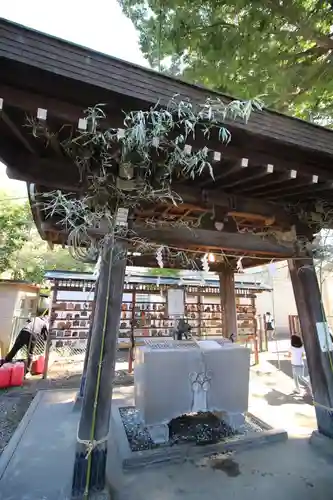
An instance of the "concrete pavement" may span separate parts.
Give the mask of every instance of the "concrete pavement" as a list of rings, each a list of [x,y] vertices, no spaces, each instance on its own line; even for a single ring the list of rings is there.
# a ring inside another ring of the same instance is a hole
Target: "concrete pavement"
[[[333,485],[332,465],[308,444],[308,437],[315,427],[314,408],[303,401],[292,396],[293,384],[290,378],[276,369],[270,361],[271,353],[262,357],[261,365],[251,370],[250,411],[270,425],[287,429],[290,436],[289,441],[237,453],[233,455],[213,456],[203,459],[189,458],[186,462],[173,465],[165,465],[124,474],[120,468],[115,444],[111,436],[108,461],[108,476],[118,491],[118,500],[206,500],[213,498],[231,500],[253,500],[255,494],[256,499],[289,500],[302,497],[308,500],[326,500],[332,497]],[[0,500],[68,500],[72,470],[78,414],[72,411],[72,403],[76,393],[67,391],[42,391],[38,402],[22,424],[21,428],[0,459]],[[124,398],[130,403],[133,396],[133,387],[117,387],[114,391],[114,398]]]

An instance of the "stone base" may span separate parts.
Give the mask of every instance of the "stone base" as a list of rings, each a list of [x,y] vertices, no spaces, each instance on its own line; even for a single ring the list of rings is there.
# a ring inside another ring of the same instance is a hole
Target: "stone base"
[[[125,470],[131,470],[162,463],[181,462],[190,457],[201,457],[251,448],[261,447],[262,445],[287,440],[288,436],[286,430],[275,430],[260,420],[251,415],[251,417],[263,430],[260,432],[251,432],[236,438],[226,439],[217,443],[199,446],[195,443],[189,442],[185,444],[174,444],[173,446],[163,445],[154,449],[149,449],[137,451],[131,450],[119,410],[119,408],[127,406],[125,401],[113,400],[112,407],[112,435],[115,436],[121,467]]]
[[[310,437],[310,444],[320,452],[332,459],[333,459],[333,439],[330,438],[322,434],[319,431],[315,430],[317,431],[313,431],[311,436]]]
[[[89,500],[111,500],[112,497],[110,493],[106,490],[102,491],[104,492],[93,493],[89,493]],[[71,500],[82,500],[82,496],[78,497],[71,497]]]
[[[214,412],[214,413],[219,419],[224,421],[227,424],[234,430],[239,430],[244,426],[245,422],[245,418],[244,414],[240,413],[218,412]]]
[[[162,425],[158,425],[148,426],[147,428],[151,437],[152,441],[156,444],[163,444],[168,442],[169,440],[169,428],[167,424],[160,424]]]
[[[83,397],[80,396],[80,392],[78,390],[78,392],[75,399],[73,407],[73,411],[76,412],[81,412],[82,408]]]

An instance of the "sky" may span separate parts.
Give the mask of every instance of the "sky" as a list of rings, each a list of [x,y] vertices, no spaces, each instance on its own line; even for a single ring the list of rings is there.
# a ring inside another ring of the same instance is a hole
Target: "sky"
[[[49,34],[143,66],[149,66],[140,51],[138,35],[131,21],[126,18],[116,0],[95,0],[86,3],[78,0],[58,0],[54,3],[45,2],[45,0],[0,0],[0,16],[12,21]],[[5,166],[0,162],[0,187],[18,196],[26,196],[26,187],[25,183],[9,180],[6,174]]]

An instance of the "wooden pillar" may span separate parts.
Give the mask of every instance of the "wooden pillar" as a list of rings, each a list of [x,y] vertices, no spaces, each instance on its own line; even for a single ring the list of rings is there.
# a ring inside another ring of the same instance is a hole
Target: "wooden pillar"
[[[232,267],[226,265],[223,270],[223,271],[219,273],[220,289],[221,304],[221,308],[223,316],[223,332],[225,337],[229,338],[231,334],[234,334],[237,339],[237,325],[236,302],[235,294],[234,271]]]
[[[198,290],[197,301],[197,309],[198,327],[198,337],[201,338],[202,336],[202,325],[201,327],[202,319],[202,297]]]
[[[51,341],[52,343],[51,337],[52,333],[51,332],[54,321],[53,319],[54,309],[55,304],[57,300],[58,288],[58,282],[56,279],[52,293],[52,297],[51,302],[49,309],[49,326],[47,334],[46,342],[45,347],[45,360],[43,374],[43,379],[47,379],[48,371],[49,360],[51,345]]]
[[[92,332],[90,351],[87,368],[87,375],[78,434],[72,486],[72,499],[89,498],[92,493],[105,491],[105,471],[106,465],[111,404],[117,342],[119,328],[126,263],[126,250],[123,244],[110,239],[105,242],[102,254],[100,273]]]
[[[132,292],[132,301],[131,322],[131,332],[130,336],[131,344],[129,350],[129,352],[128,373],[132,373],[133,371],[133,367],[135,356],[135,327],[136,329],[135,320],[135,314],[136,294],[136,290],[134,285],[134,288]]]
[[[82,400],[84,395],[85,386],[87,373],[87,369],[90,350],[91,342],[95,312],[95,307],[97,298],[98,288],[98,284],[99,278],[97,278],[95,286],[94,297],[93,301],[91,314],[91,318],[88,335],[83,369],[80,386],[79,392],[77,398],[78,402]]]
[[[289,260],[288,263],[301,327],[314,399],[318,429],[323,434],[329,437],[333,438],[333,422],[331,409],[333,405],[333,379],[332,352],[323,352],[321,348],[317,330],[317,323],[326,323],[326,319],[312,257],[300,260],[300,259]]]

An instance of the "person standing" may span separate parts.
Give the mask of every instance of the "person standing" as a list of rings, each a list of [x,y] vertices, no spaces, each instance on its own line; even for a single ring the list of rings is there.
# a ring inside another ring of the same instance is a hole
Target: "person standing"
[[[305,385],[311,394],[311,388],[309,384],[304,377],[304,360],[303,358],[304,354],[304,350],[303,343],[301,339],[298,335],[291,335],[291,358],[292,372],[295,385],[295,390],[299,395],[301,391],[300,384]]]
[[[30,370],[30,369],[37,340],[39,338],[46,340],[48,331],[48,325],[47,321],[43,318],[41,314],[38,314],[34,319],[28,320],[19,333],[12,348],[1,363],[2,364],[11,362],[15,356],[23,347],[27,347],[28,357],[26,370],[27,374]]]
[[[270,340],[273,340],[275,337],[275,333],[274,320],[270,312],[267,312],[265,316],[266,326],[266,331]]]
[[[190,335],[191,330],[191,326],[189,324],[185,319],[181,318],[178,321],[177,327],[174,329],[173,336],[174,340],[178,340],[179,341],[183,340],[183,335],[187,341],[188,340]]]

